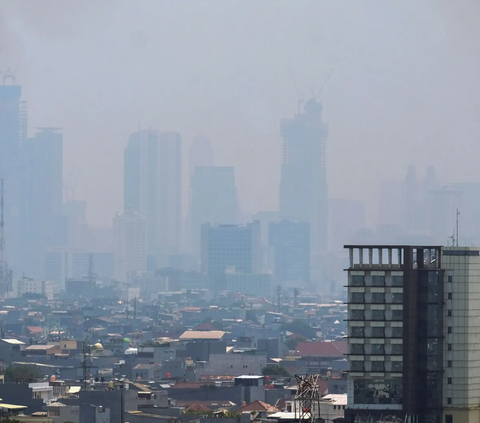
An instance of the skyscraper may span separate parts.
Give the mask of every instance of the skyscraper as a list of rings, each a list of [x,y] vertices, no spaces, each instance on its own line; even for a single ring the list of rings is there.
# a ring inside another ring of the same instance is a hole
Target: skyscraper
[[[223,167],[203,166],[195,168],[191,180],[191,204],[189,216],[189,223],[190,241],[189,250],[198,256],[200,251],[200,241],[201,225],[205,223],[216,224],[237,224],[237,195],[235,183],[234,167]]]
[[[114,259],[115,277],[118,281],[127,282],[130,276],[136,272],[145,272],[147,263],[146,246],[146,224],[145,219],[141,217],[139,213],[131,209],[122,213],[118,213],[113,220],[114,246]]]
[[[202,244],[201,259],[202,272],[208,274],[213,289],[226,289],[225,280],[225,275],[226,271],[233,271],[237,273],[259,273],[261,265],[260,240],[260,223],[256,221],[245,225],[219,225],[213,226],[208,223],[202,225],[201,240]]]
[[[59,132],[59,128],[40,128],[33,138],[27,140],[22,149],[24,167],[23,172],[22,209],[22,247],[24,254],[22,258],[22,270],[26,272],[29,277],[43,278],[43,267],[45,248],[49,246],[57,246],[64,243],[63,235],[65,231],[62,215],[63,183],[63,135]]]
[[[306,102],[303,112],[295,115],[293,119],[286,119],[281,122],[281,129],[283,140],[283,160],[281,168],[280,195],[280,214],[284,217],[289,217],[310,223],[311,231],[311,254],[317,256],[327,250],[327,226],[328,204],[325,149],[328,130],[327,124],[322,121],[322,106],[317,100],[312,98]]]
[[[193,175],[195,168],[199,166],[204,167],[210,167],[214,165],[213,154],[213,150],[209,139],[201,137],[197,137],[193,142],[189,150],[189,174],[190,178]]]
[[[178,254],[180,248],[181,234],[181,138],[179,134],[174,132],[161,132],[154,130],[144,130],[132,134],[124,153],[124,210],[137,210],[146,219],[147,233],[147,249],[148,255],[155,259],[158,265],[167,260],[169,256]]]
[[[285,287],[289,285],[296,286],[307,284],[310,280],[310,224],[307,222],[302,222],[289,219],[283,219],[277,222],[271,222],[269,226],[269,242],[274,251],[274,269],[275,279],[277,283]]]
[[[15,84],[15,78],[11,75],[6,75],[3,79],[3,85],[0,85],[0,177],[6,179],[7,183],[13,177],[19,176],[15,174],[18,170],[19,162],[20,138],[21,130],[20,107],[21,87]]]

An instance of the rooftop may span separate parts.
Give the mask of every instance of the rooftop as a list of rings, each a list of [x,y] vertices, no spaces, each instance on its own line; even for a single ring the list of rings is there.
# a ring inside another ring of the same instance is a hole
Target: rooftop
[[[192,340],[196,339],[201,340],[220,340],[224,336],[226,332],[222,331],[185,331],[179,338],[179,339],[184,340]]]

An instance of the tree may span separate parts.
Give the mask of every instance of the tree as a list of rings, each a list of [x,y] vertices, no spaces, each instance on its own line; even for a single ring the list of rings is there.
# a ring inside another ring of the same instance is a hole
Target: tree
[[[276,365],[272,365],[270,364],[263,367],[262,371],[262,375],[267,376],[280,376],[287,377],[291,376],[289,372],[284,368],[280,366]]]
[[[43,378],[43,374],[39,368],[33,365],[18,364],[14,364],[7,367],[5,371],[5,383],[28,383],[34,381],[38,379]]]

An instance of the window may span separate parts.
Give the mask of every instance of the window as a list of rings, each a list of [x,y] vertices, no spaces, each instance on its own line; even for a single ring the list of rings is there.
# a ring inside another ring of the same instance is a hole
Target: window
[[[364,303],[364,293],[363,293],[353,292],[355,293],[351,293],[351,298],[350,302],[353,303]]]
[[[372,276],[372,286],[378,287],[385,286],[385,276]]]
[[[385,328],[383,327],[372,327],[371,329],[372,337],[379,338],[383,338],[385,335]]]
[[[391,365],[392,371],[393,372],[402,372],[403,370],[403,362],[399,361],[393,361]]]
[[[377,372],[383,372],[384,370],[384,362],[382,361],[373,361],[372,363],[371,361],[372,367],[372,371]]]
[[[447,362],[447,367],[451,368],[452,366],[452,362],[453,361],[449,360]]]
[[[398,320],[396,321],[403,320],[403,310],[392,310],[392,320]]]
[[[447,379],[447,384],[451,385],[452,383],[452,378],[450,377],[448,378]]]
[[[448,293],[448,299],[452,300],[451,299],[453,298],[453,294],[452,293]]]
[[[385,294],[383,293],[372,293],[372,303],[385,303]]]
[[[351,344],[350,346],[350,350],[351,354],[361,355],[364,354],[364,344]]]
[[[453,282],[453,277],[454,276],[450,275],[448,277],[448,282],[451,283]]]
[[[351,336],[354,337],[364,337],[364,327],[352,327],[351,330]]]
[[[371,319],[374,320],[385,320],[385,311],[383,310],[371,310]]]
[[[450,405],[452,404],[452,398],[447,398],[447,404]],[[452,420],[453,422],[453,417]]]
[[[447,347],[448,351],[452,351],[452,344],[449,343]]]
[[[391,348],[392,354],[403,354],[403,345],[401,344],[392,344],[392,350]]]
[[[452,310],[448,310],[447,313],[448,317],[452,317]]]
[[[452,327],[448,327],[447,329],[447,333],[450,334],[452,333]]]
[[[403,337],[403,328],[401,327],[392,327],[392,337],[394,337],[398,338]]]
[[[364,320],[364,310],[351,310],[350,313],[350,319],[353,320]]]
[[[392,293],[392,303],[398,304],[402,304],[403,302],[403,293]]]
[[[351,361],[350,364],[350,369],[353,371],[364,371],[364,361]]]
[[[392,286],[397,287],[402,287],[403,285],[403,276],[393,276],[392,279]]]
[[[371,353],[377,355],[383,355],[385,352],[384,344],[372,344],[371,347]]]
[[[362,275],[352,275],[351,278],[351,285],[354,286],[364,286],[365,284],[365,277]]]

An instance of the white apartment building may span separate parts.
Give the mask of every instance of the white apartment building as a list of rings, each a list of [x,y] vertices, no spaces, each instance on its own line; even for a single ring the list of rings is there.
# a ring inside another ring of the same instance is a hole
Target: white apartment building
[[[118,213],[113,220],[114,246],[115,279],[122,282],[127,282],[129,275],[135,272],[145,272],[147,260],[146,243],[146,222],[137,211],[128,210],[123,213]]]
[[[17,298],[21,298],[23,295],[28,293],[33,294],[45,295],[49,301],[54,301],[54,286],[52,281],[36,280],[24,277],[16,283],[16,294]]]

